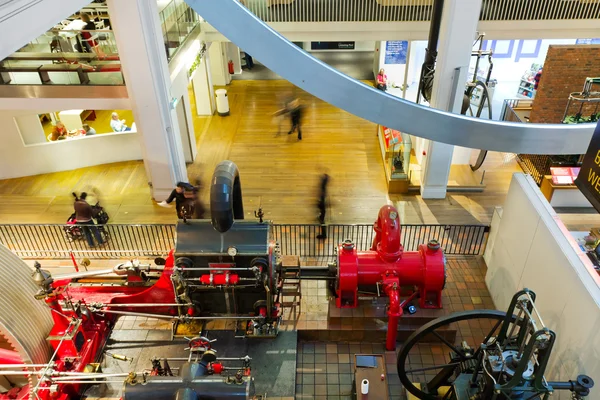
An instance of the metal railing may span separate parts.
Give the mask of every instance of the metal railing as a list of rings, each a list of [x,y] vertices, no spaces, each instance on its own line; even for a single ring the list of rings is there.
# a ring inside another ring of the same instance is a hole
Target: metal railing
[[[183,0],[171,0],[163,9],[159,11],[159,17],[161,24],[163,39],[168,60],[170,61],[175,55],[188,36],[200,22],[199,15]]]
[[[82,230],[82,226],[55,224],[0,224],[0,242],[23,259],[68,259],[71,255],[96,259],[138,258],[164,256],[175,246],[175,224],[140,224],[136,225],[110,224],[97,227],[106,243],[96,247],[89,247]],[[337,245],[348,239],[354,242],[358,250],[368,250],[371,246],[374,236],[373,225],[344,225],[334,224],[325,226],[326,238],[320,240],[317,236],[323,233],[322,226],[314,224],[271,224],[271,238],[279,243],[283,255],[298,255],[304,260],[324,264],[334,259]],[[478,255],[483,254],[489,227],[484,225],[402,225],[402,241],[405,251],[416,251],[419,245],[434,239],[439,241],[447,255]]]
[[[80,226],[56,224],[35,224],[13,225],[0,225],[0,242],[23,259],[68,259],[72,254],[78,257],[86,257],[92,259],[111,259],[165,256],[173,247],[175,242],[175,224],[143,224],[137,225],[109,224],[97,227],[92,229],[99,229],[105,244],[95,247],[89,247]]]
[[[503,103],[500,121],[517,122],[524,122],[515,110],[531,110],[533,102],[533,100],[513,99],[505,99]]]
[[[366,225],[326,225],[326,238],[320,239],[316,237],[323,233],[322,227],[318,225],[288,225],[276,224],[271,227],[272,239],[279,243],[282,253],[298,255],[303,259],[307,259],[321,264],[334,260],[338,245],[348,239],[353,241],[358,251],[370,250],[375,234],[372,224]],[[489,227],[484,225],[402,225],[401,241],[405,251],[417,251],[419,246],[431,240],[438,240],[447,255],[479,255],[483,254]]]
[[[260,18],[267,22],[338,22],[401,21],[429,21],[432,13],[433,0],[241,0],[239,1]],[[596,0],[484,0],[480,16],[481,21],[555,20],[576,19],[600,19],[600,1]]]
[[[517,154],[517,161],[518,163],[525,173],[530,174],[534,181],[540,186],[541,186],[544,176],[551,175],[551,167],[575,167],[580,166],[583,160],[583,155],[550,155],[528,154]]]

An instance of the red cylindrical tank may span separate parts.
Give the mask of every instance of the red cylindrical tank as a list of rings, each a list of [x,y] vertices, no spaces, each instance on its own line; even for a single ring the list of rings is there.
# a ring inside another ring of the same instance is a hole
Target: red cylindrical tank
[[[234,74],[234,64],[232,60],[229,60],[228,65],[228,70],[230,74]]]
[[[223,273],[215,274],[211,273],[211,274],[202,275],[200,278],[200,282],[205,285],[215,286],[228,285],[237,285],[239,282],[239,277],[237,274]]]
[[[379,283],[383,283],[384,275],[392,275],[398,278],[399,284],[405,286],[417,286],[419,291],[421,308],[441,308],[441,291],[445,284],[445,259],[439,244],[435,241],[420,245],[418,251],[410,252],[405,252],[401,244],[400,222],[397,210],[393,206],[386,205],[380,209],[379,215],[374,227],[376,234],[371,250],[357,252],[353,243],[345,242],[338,247],[338,296],[336,304],[339,307],[357,307],[357,299],[358,287],[362,285],[375,285]]]

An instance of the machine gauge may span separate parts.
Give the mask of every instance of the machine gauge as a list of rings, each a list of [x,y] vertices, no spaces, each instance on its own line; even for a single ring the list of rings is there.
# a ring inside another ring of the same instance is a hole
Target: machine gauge
[[[232,246],[227,249],[227,254],[232,257],[236,256],[237,254],[237,249],[234,247]]]

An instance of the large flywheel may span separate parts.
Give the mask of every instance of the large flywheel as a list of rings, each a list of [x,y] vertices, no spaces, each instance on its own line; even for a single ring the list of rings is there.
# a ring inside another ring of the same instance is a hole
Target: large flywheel
[[[448,316],[439,318],[424,325],[410,336],[404,344],[397,357],[397,366],[399,378],[406,390],[418,398],[426,400],[436,400],[443,399],[445,391],[439,389],[452,386],[457,371],[463,372],[475,368],[482,344],[492,345],[506,316],[506,312],[491,310],[475,310],[455,313]]]
[[[0,353],[0,358],[4,364],[20,363],[27,364],[46,364],[51,356],[51,350],[46,338],[51,329],[53,324],[50,310],[43,301],[36,300],[34,296],[39,289],[31,278],[32,271],[30,267],[4,246],[0,245],[0,347],[6,350]],[[11,376],[5,377],[14,388],[22,387],[27,384],[27,377],[30,385],[35,383],[35,376]]]

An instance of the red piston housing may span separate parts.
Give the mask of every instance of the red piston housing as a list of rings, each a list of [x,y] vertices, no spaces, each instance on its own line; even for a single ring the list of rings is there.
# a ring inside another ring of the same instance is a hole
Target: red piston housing
[[[387,205],[381,208],[374,228],[376,235],[371,249],[367,251],[357,251],[353,243],[345,242],[338,247],[338,282],[336,306],[340,308],[354,308],[358,306],[358,291],[360,286],[373,286],[381,283],[384,292],[389,296],[391,301],[390,308],[390,324],[402,314],[402,308],[398,309],[400,285],[405,286],[416,286],[420,297],[419,304],[420,308],[442,308],[441,292],[445,284],[445,258],[438,242],[434,241],[419,246],[418,251],[410,252],[405,252],[401,243],[401,231],[400,222],[397,210],[391,206]],[[388,333],[396,330],[388,328]],[[393,338],[395,343],[395,333]]]
[[[213,273],[200,276],[200,282],[205,285],[215,286],[230,285],[237,285],[240,280],[238,274],[231,274],[227,272],[223,273]]]

